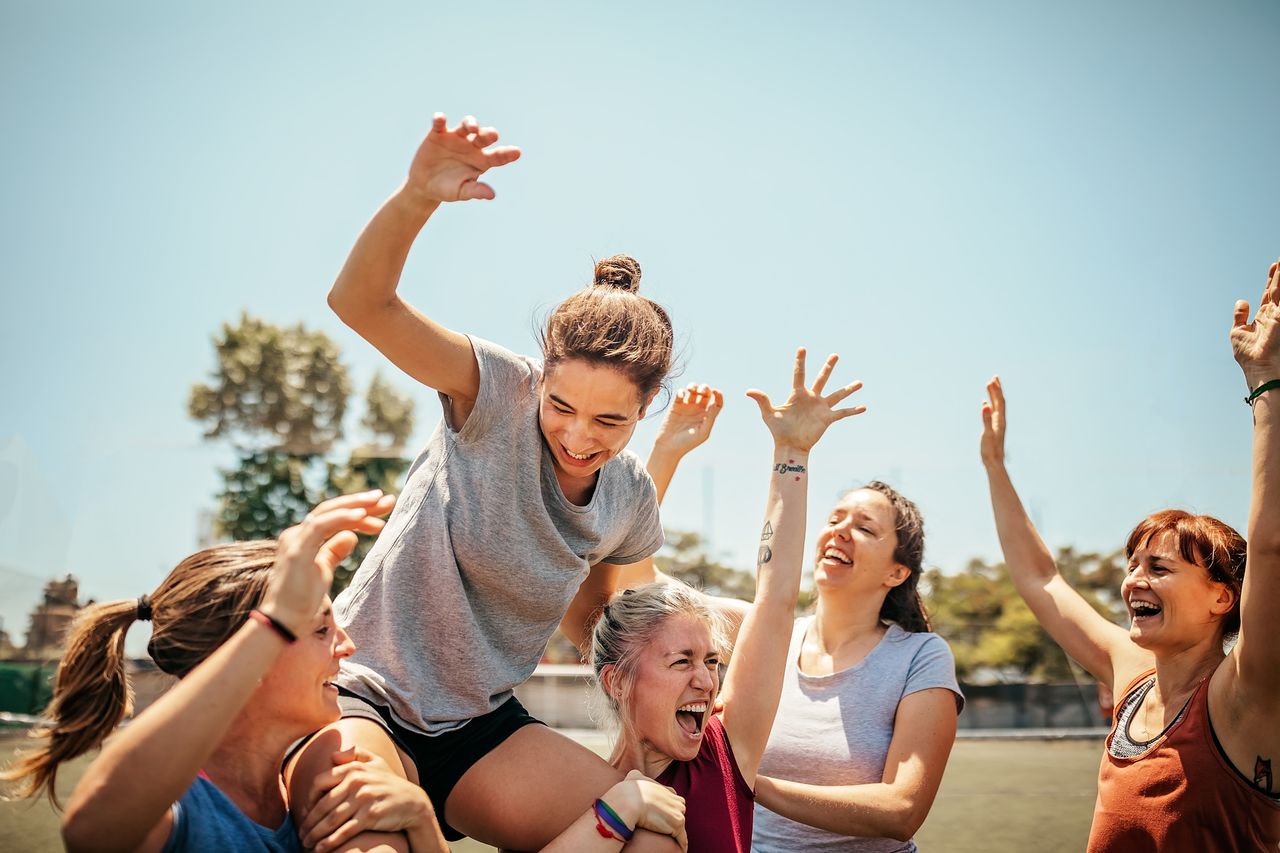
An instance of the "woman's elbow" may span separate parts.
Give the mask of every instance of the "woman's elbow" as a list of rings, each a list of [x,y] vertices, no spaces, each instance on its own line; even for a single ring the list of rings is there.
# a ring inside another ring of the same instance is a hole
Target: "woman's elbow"
[[[895,840],[903,842],[910,841],[919,830],[928,814],[930,804],[917,802],[905,797],[894,810],[888,829],[887,835]]]

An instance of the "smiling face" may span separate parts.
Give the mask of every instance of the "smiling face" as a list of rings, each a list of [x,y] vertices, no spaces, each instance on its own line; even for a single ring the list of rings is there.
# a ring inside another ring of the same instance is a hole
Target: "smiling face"
[[[304,735],[339,719],[338,692],[332,681],[338,673],[340,661],[354,653],[355,646],[351,639],[335,622],[330,601],[327,596],[307,632],[299,633],[297,641],[288,646],[264,678],[256,695],[258,701],[267,708],[274,719],[295,725]]]
[[[815,581],[820,591],[828,592],[846,588],[868,593],[877,589],[888,590],[904,581],[908,573],[906,568],[896,563],[894,556],[897,547],[896,522],[893,506],[885,495],[871,489],[858,489],[847,494],[838,501],[829,514],[827,523],[819,533],[816,545]]]
[[[607,688],[623,698],[624,733],[657,753],[681,761],[688,761],[697,756],[707,721],[719,688],[719,650],[715,648],[710,628],[701,620],[689,614],[677,614],[667,618],[637,657],[628,684],[610,683]]]
[[[541,392],[539,420],[544,439],[551,450],[558,474],[573,479],[591,479],[608,460],[619,454],[628,443],[643,412],[637,388],[624,374],[610,367],[593,364],[580,359],[567,359],[544,374]]]
[[[1235,595],[1225,584],[1214,581],[1205,568],[1188,561],[1181,555],[1175,535],[1168,530],[1154,534],[1132,551],[1126,576],[1121,584],[1121,594],[1131,617],[1130,637],[1139,646],[1152,651],[1180,649],[1190,647],[1219,632],[1224,616],[1232,611]]]

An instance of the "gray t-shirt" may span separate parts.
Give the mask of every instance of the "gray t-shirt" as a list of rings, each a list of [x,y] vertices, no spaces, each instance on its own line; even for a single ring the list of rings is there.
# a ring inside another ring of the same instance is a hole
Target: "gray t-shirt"
[[[759,769],[760,775],[827,787],[881,782],[899,701],[909,694],[931,688],[945,688],[954,692],[960,708],[964,700],[955,677],[953,656],[946,642],[936,634],[907,632],[894,623],[868,655],[853,667],[829,675],[813,676],[801,673],[798,663],[803,641],[813,617],[802,617],[795,622],[789,653],[789,662],[777,715]],[[798,853],[817,851],[904,853],[917,850],[912,841],[844,836],[801,824],[773,813],[756,802],[752,851]]]
[[[472,337],[480,375],[478,399],[460,431],[442,421],[411,468],[401,496],[382,533],[334,607],[337,621],[354,639],[358,651],[343,662],[338,684],[367,699],[388,707],[403,726],[427,734],[443,733],[497,708],[532,674],[550,637],[594,563],[632,564],[654,553],[663,543],[654,486],[641,461],[626,450],[602,466],[590,503],[580,507],[568,502],[560,488],[538,422],[540,362]]]

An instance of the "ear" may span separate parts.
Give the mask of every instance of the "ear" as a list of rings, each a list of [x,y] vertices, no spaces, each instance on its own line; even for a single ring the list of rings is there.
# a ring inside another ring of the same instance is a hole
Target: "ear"
[[[600,675],[600,681],[606,695],[616,700],[620,700],[621,686],[616,676],[617,670],[615,664],[608,664],[602,668]]]
[[[907,580],[910,576],[911,572],[909,568],[898,563],[894,563],[887,575],[885,583],[887,587],[892,588],[899,586]]]
[[[1229,584],[1215,581],[1213,584],[1217,591],[1217,596],[1211,608],[1211,612],[1217,616],[1225,616],[1230,613],[1235,606],[1237,601],[1237,593]]]

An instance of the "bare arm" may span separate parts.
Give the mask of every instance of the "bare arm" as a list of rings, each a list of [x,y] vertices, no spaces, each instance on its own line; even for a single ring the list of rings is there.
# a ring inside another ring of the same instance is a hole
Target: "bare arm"
[[[61,828],[69,851],[133,849],[155,833],[159,823],[171,821],[170,806],[181,798],[286,644],[272,629],[251,620],[134,721],[110,739],[75,788]],[[279,554],[261,608],[301,635],[314,619],[332,578],[333,568],[352,551],[357,540],[352,530],[377,533],[383,523],[372,515],[388,513],[394,499],[379,492],[338,498],[320,505],[304,523],[281,534]]]
[[[618,577],[622,567],[612,564],[600,563],[591,567],[589,575],[579,588],[560,624],[560,630],[579,650],[584,659],[588,653],[592,629],[601,612],[618,587]]]
[[[775,408],[762,391],[747,392],[757,403],[774,439],[765,520],[758,552],[756,597],[743,622],[722,695],[724,724],[740,771],[748,784],[752,786],[776,714],[785,670],[789,638],[802,575],[807,499],[809,452],[832,422],[866,411],[863,407],[836,409],[835,405],[862,387],[857,381],[823,398],[822,393],[837,358],[830,356],[810,389],[805,387],[805,351],[797,351],[791,395],[785,403]]]
[[[994,377],[988,384],[988,400],[983,406],[982,458],[987,474],[993,511],[1000,543],[1014,586],[1045,629],[1062,648],[1100,681],[1109,686],[1119,686],[1143,666],[1149,655],[1132,644],[1124,630],[1102,617],[1062,577],[1049,550],[1044,544],[1022,505],[1004,463],[1005,403],[1000,380]]]
[[[935,799],[955,737],[957,716],[954,693],[944,688],[932,688],[907,695],[899,704],[882,780],[877,783],[840,786],[821,786],[757,776],[756,794],[758,803],[789,819],[842,835],[909,840],[921,826]]]
[[[600,798],[622,822],[627,829],[641,836],[647,831],[668,837],[673,844],[665,845],[645,843],[651,849],[669,847],[687,851],[687,839],[684,827],[685,801],[672,790],[649,779],[638,771],[631,771],[626,779],[616,784]],[[613,853],[624,848],[621,834],[614,830],[609,838],[599,829],[602,825],[608,830],[608,823],[598,818],[593,806],[543,849],[540,853]]]
[[[1280,388],[1262,392],[1253,402],[1252,488],[1248,524],[1246,569],[1241,598],[1239,638],[1231,653],[1238,668],[1238,685],[1246,702],[1255,707],[1276,707],[1280,702],[1280,644],[1273,639],[1272,619],[1280,603],[1280,492]],[[1268,281],[1253,323],[1248,323],[1249,305],[1245,301],[1237,302],[1231,336],[1233,351],[1244,372],[1250,392],[1280,377],[1280,261],[1268,271]]]
[[[327,302],[340,318],[409,375],[455,400],[457,427],[464,421],[479,389],[479,369],[466,336],[441,326],[400,298],[396,290],[411,246],[428,219],[443,202],[494,198],[493,189],[478,180],[486,170],[515,161],[521,152],[510,145],[486,149],[497,141],[498,133],[492,128],[482,128],[468,115],[458,127],[448,130],[443,114],[435,114],[432,128],[415,156],[406,182],[379,210],[360,235],[330,293]]]

